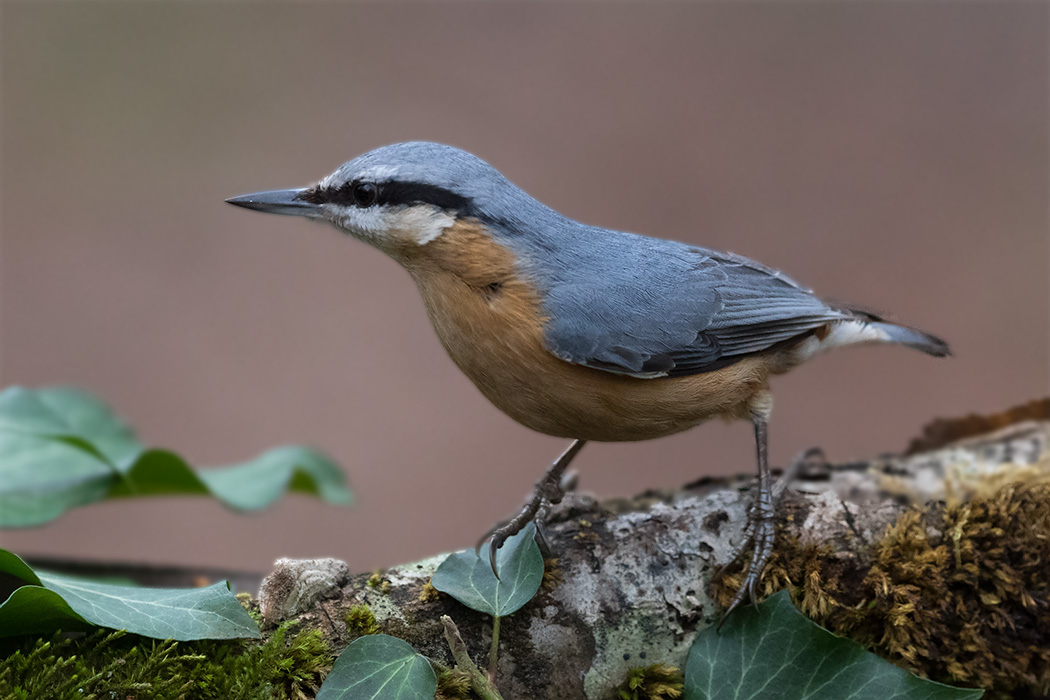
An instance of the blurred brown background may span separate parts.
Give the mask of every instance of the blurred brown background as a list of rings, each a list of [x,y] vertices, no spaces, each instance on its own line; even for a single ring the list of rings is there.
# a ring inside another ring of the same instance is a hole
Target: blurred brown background
[[[201,465],[241,460],[277,443],[302,442],[322,447],[344,464],[359,501],[348,511],[296,496],[257,516],[238,516],[204,499],[114,503],[77,510],[44,529],[2,533],[3,545],[19,552],[210,564],[265,570],[276,557],[339,556],[359,571],[464,546],[518,505],[564,442],[531,433],[493,409],[443,354],[407,276],[376,251],[311,222],[253,214],[222,203],[225,197],[257,190],[306,185],[364,150],[395,141],[428,138],[480,154],[540,200],[582,221],[742,252],[788,272],[826,296],[870,305],[950,339],[957,357],[941,362],[901,348],[857,348],[822,357],[774,383],[778,404],[770,433],[775,464],[814,444],[838,460],[902,448],[929,418],[1000,409],[1045,393],[1048,387],[1048,5],[1044,3],[597,3],[563,4],[111,3],[5,2],[2,7],[2,326],[0,383],[73,383],[98,392],[132,420],[150,444],[173,447]],[[577,462],[584,488],[609,496],[678,485],[700,475],[753,470],[750,427],[717,423],[652,443],[589,446]]]

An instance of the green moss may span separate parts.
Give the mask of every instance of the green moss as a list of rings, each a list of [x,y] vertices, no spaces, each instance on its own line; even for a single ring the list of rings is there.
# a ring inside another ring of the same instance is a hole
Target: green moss
[[[263,623],[261,612],[259,608],[258,603],[250,593],[244,592],[236,593],[237,600],[255,622],[261,627]]]
[[[431,581],[428,581],[422,588],[418,597],[419,602],[424,603],[436,601],[440,598],[441,594],[433,585]]]
[[[987,698],[1042,697],[1050,691],[1050,484],[1011,484],[991,495],[953,506],[938,505],[906,512],[874,545],[858,547],[851,557],[837,554],[828,546],[801,546],[797,541],[778,534],[777,549],[761,583],[765,595],[788,587],[799,610],[835,633],[851,637],[883,657],[919,675],[947,683],[987,689]],[[724,605],[742,580],[738,570],[715,582],[711,591]]]
[[[311,629],[299,632],[286,644],[277,636],[283,633],[282,626],[262,649],[268,653],[256,661],[267,671],[269,685],[276,689],[275,698],[282,700],[304,700],[314,697],[324,677],[332,667],[333,659],[330,649],[320,629]]]
[[[52,700],[108,700],[112,698],[149,698],[153,700],[260,700],[304,700],[313,696],[332,663],[332,656],[319,630],[302,631],[289,640],[283,625],[264,643],[237,640],[189,642],[160,641],[130,635],[120,631],[100,630],[73,640],[60,633],[48,639],[25,640],[13,649],[5,649],[6,656],[0,662],[0,700],[25,700],[41,698]]]
[[[371,609],[366,605],[353,605],[345,614],[344,618],[347,628],[347,632],[348,636],[357,637],[379,633],[380,629],[377,624],[375,616]]]
[[[456,669],[447,669],[438,674],[438,687],[434,700],[470,700],[476,696],[471,689],[471,678],[467,672]]]
[[[371,588],[375,589],[382,593],[388,593],[391,587],[389,581],[383,577],[378,570],[371,575],[367,581],[367,585]]]
[[[541,583],[541,588],[545,591],[550,592],[563,582],[563,574],[559,564],[559,558],[551,557],[544,560],[544,571]]]
[[[665,664],[660,663],[642,667],[636,667],[629,670],[625,679],[615,690],[615,697],[621,700],[671,700],[679,697],[683,694],[684,680],[683,675],[678,668]]]

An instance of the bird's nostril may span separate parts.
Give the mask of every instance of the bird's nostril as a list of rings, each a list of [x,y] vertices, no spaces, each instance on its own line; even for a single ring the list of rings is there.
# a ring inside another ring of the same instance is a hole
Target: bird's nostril
[[[329,194],[319,186],[314,186],[303,190],[296,195],[296,199],[303,202],[319,205],[329,202]]]

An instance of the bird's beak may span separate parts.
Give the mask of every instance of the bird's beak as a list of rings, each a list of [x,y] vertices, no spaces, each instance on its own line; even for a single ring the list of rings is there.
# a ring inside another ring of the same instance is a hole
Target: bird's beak
[[[233,197],[224,200],[228,203],[238,206],[267,213],[315,218],[322,216],[322,211],[319,205],[304,200],[299,197],[309,190],[305,189],[294,189],[267,191]]]

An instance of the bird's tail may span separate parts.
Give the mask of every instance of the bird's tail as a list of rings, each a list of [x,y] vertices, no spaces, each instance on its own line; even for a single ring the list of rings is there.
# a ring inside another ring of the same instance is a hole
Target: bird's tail
[[[858,317],[864,321],[870,329],[876,330],[883,338],[884,342],[896,343],[917,349],[929,355],[936,357],[946,357],[951,355],[950,347],[947,342],[938,337],[918,329],[904,325],[888,321],[870,310],[852,305],[843,309]]]
[[[949,346],[944,340],[933,335],[914,328],[881,321],[874,321],[869,323],[870,326],[886,334],[888,342],[897,343],[914,348],[934,357],[944,357],[952,355]]]

